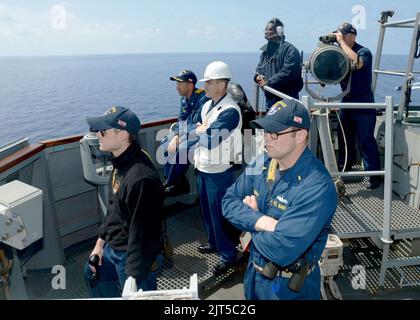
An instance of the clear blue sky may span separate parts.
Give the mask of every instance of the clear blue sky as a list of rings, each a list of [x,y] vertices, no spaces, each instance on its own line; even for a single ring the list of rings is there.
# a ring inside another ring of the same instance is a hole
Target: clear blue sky
[[[415,12],[420,10],[420,0],[391,1],[387,0],[362,0],[358,1],[344,0],[337,1],[317,0],[308,1],[290,0],[238,1],[228,0],[194,1],[173,0],[169,1],[158,0],[148,1],[122,0],[117,1],[81,0],[56,1],[44,0],[29,1],[17,0],[0,0],[0,56],[33,55],[58,55],[175,52],[256,52],[265,41],[262,32],[267,21],[271,18],[277,16],[284,22],[286,38],[300,50],[311,52],[316,48],[318,36],[334,30],[342,21],[347,21],[360,23],[358,41],[376,51],[378,28],[377,20],[381,11],[390,9],[395,10],[394,20],[414,18]],[[390,54],[407,54],[410,37],[407,32],[399,30],[392,32],[393,40],[385,44],[384,52]],[[64,29],[57,28],[57,14],[51,11],[56,4],[65,9],[66,16]]]

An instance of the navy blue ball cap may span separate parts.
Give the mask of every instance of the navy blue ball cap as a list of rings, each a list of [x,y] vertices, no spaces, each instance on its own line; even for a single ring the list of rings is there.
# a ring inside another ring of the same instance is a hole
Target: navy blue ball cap
[[[357,31],[355,27],[350,23],[346,22],[344,22],[338,27],[337,31],[339,31],[344,35],[348,34],[352,34],[357,35]]]
[[[129,109],[123,107],[113,106],[105,112],[106,113],[102,116],[87,119],[91,131],[107,130],[113,128],[125,130],[131,134],[137,135],[140,129],[140,121],[136,114]]]
[[[190,82],[194,84],[194,86],[197,82],[197,78],[195,74],[192,71],[188,70],[182,70],[178,75],[169,77],[171,78],[169,79],[173,81],[184,82]]]
[[[251,121],[250,124],[252,128],[265,129],[266,131],[278,133],[288,128],[293,127],[305,129],[309,131],[310,129],[310,116],[308,111],[304,105],[297,100],[282,100],[277,102],[270,108],[265,117],[260,119]]]

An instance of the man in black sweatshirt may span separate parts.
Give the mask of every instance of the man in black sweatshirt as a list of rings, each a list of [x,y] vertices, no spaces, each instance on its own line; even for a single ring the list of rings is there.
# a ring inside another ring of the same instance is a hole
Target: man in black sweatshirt
[[[137,287],[146,290],[157,290],[156,277],[162,263],[161,244],[164,190],[158,174],[147,154],[143,150],[135,140],[140,128],[140,122],[137,116],[129,109],[120,107],[111,107],[103,116],[87,119],[91,131],[95,131],[100,143],[100,151],[111,152],[113,156],[112,162],[113,166],[109,187],[109,199],[106,218],[99,231],[99,237],[89,259],[96,255],[99,259],[99,268],[86,264],[85,269],[85,277],[92,297],[113,297],[120,296],[125,280],[130,276],[136,279]]]

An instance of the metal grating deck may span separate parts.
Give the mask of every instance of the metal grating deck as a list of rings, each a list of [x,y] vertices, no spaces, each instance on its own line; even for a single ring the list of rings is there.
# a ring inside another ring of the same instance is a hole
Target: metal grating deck
[[[190,276],[195,273],[198,275],[199,295],[201,297],[206,295],[208,291],[220,285],[225,280],[235,273],[235,269],[233,267],[223,275],[216,277],[212,274],[212,270],[218,261],[218,255],[214,253],[210,254],[202,254],[197,251],[197,247],[201,244],[199,241],[184,243],[178,246],[174,250],[173,262],[165,261],[164,267],[158,279],[158,290],[168,290],[178,288],[189,287]]]
[[[207,254],[202,254],[197,251],[199,245],[207,240],[200,217],[199,206],[194,206],[178,214],[174,214],[167,221],[169,237],[174,247],[174,255],[171,261],[165,260],[162,270],[158,278],[158,290],[167,290],[189,288],[190,278],[195,272],[198,276],[199,298],[205,298],[213,291],[219,288],[223,282],[234,275],[239,267],[230,269],[223,275],[216,277],[212,274],[212,270],[218,261],[217,253]],[[66,260],[65,264],[66,274],[66,289],[54,290],[51,285],[52,278],[56,275],[47,270],[29,272],[26,283],[29,299],[72,299],[89,298],[88,291],[84,280],[83,269],[96,239],[92,239],[74,246],[66,250]]]
[[[381,265],[382,253],[370,239],[351,239],[347,241],[343,251],[344,265],[336,280],[337,283],[345,299],[376,298],[387,297],[387,299],[395,298],[397,299],[401,298],[414,297],[418,298],[420,291],[419,285],[420,283],[420,266],[413,266],[398,268],[392,268],[387,270],[383,289],[379,288],[378,283]],[[402,240],[394,243],[391,247],[390,258],[394,259],[403,257],[407,255],[411,248],[411,240]],[[352,281],[355,275],[352,269],[356,266],[364,266],[366,273],[366,288],[356,289],[352,287]],[[401,287],[407,287],[408,291],[401,291]]]
[[[346,188],[348,199],[341,200],[332,223],[332,231],[342,239],[365,237],[378,236],[382,235],[383,215],[383,210],[384,206],[383,199],[383,186],[373,190],[367,190],[364,182],[360,179],[350,179],[346,183]],[[420,215],[419,211],[407,205],[397,196],[393,195],[392,205],[391,234],[396,239],[401,239],[407,237],[420,237]]]

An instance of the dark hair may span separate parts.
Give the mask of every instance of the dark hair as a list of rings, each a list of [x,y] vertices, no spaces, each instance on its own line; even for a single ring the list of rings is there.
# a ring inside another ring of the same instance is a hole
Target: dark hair
[[[271,19],[268,23],[271,23],[275,26],[273,27],[277,27],[279,26],[284,27],[284,24],[277,18],[275,17]]]

